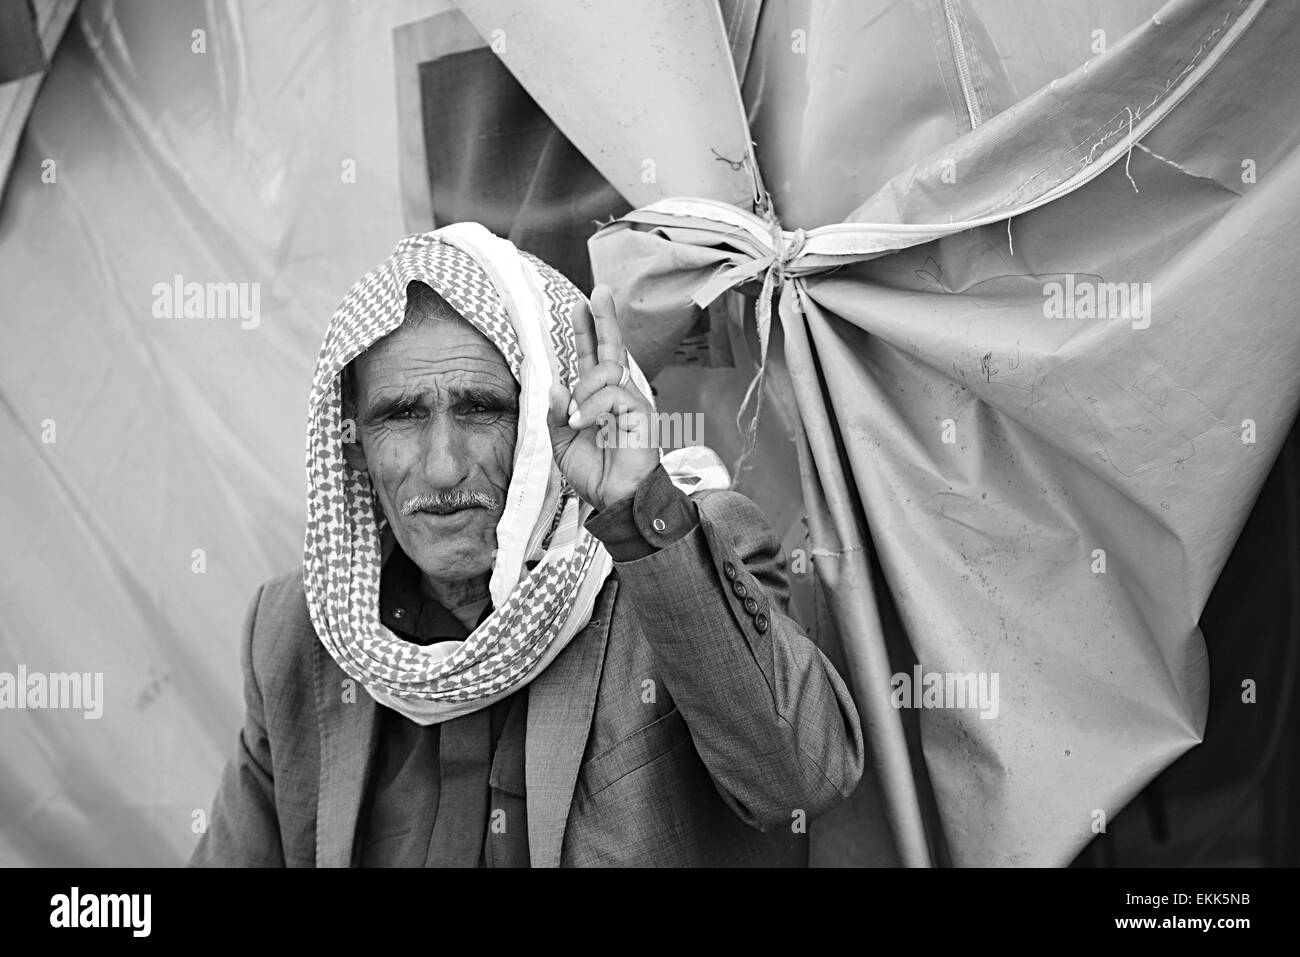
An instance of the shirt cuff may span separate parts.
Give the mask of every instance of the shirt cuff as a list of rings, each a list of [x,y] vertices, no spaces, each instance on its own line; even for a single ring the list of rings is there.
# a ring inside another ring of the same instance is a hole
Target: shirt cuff
[[[695,503],[674,484],[662,465],[658,465],[639,485],[634,494],[590,515],[583,525],[589,532],[599,539],[616,562],[623,563],[643,558],[686,536],[698,526],[699,521]]]

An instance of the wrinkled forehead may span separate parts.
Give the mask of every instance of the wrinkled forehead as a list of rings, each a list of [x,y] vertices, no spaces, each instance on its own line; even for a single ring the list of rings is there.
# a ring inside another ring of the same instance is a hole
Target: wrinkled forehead
[[[465,319],[429,287],[413,283],[408,290],[406,317],[401,325],[369,346],[343,369],[343,388],[346,399],[356,402],[361,396],[363,383],[367,391],[377,384],[386,389],[403,387],[409,379],[440,382],[445,386],[455,382],[462,387],[481,382],[518,393],[519,381],[510,369],[500,348],[473,323]]]

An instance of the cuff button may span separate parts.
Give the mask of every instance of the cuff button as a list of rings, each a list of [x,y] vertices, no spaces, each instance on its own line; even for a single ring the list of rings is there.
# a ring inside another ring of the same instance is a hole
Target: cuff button
[[[728,580],[733,581],[736,579],[737,575],[736,569],[732,563],[729,562],[724,565],[724,575]]]
[[[736,596],[743,599],[747,597],[748,593],[747,589],[743,583],[737,581],[733,583],[733,591]]]
[[[754,598],[745,598],[744,605],[747,613],[752,616],[756,615],[760,607]]]
[[[762,614],[757,614],[754,619],[755,627],[759,633],[764,633],[768,630],[769,624],[767,617]]]

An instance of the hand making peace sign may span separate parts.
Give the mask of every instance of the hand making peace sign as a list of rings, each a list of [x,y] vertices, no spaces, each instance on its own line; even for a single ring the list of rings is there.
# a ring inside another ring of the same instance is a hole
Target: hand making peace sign
[[[575,305],[573,312],[579,378],[572,394],[558,381],[551,386],[548,421],[556,464],[581,498],[599,510],[630,496],[659,463],[659,450],[650,446],[652,405],[632,382],[610,289],[600,285],[593,292],[590,309],[584,301]]]

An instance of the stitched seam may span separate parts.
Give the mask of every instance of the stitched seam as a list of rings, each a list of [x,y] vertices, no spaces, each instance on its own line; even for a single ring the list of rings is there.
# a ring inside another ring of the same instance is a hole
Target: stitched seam
[[[1067,181],[1074,170],[1088,166],[1095,151],[1115,135],[1128,129],[1129,123],[1127,118],[1130,108],[1126,107],[1108,120],[1104,121],[1072,148],[1054,157],[1052,162],[1032,175],[1006,197],[1002,205],[1014,204],[1033,182],[1053,168],[1059,160],[1077,152],[1089,144],[1094,137],[1111,123],[1123,118],[1117,127],[1091,145],[1088,155],[1081,164],[1066,166],[1057,183]],[[1168,81],[1165,90],[1160,92],[1144,107],[1132,112],[1134,123],[1174,90],[1176,80],[1191,70],[1201,53],[1208,47],[1210,39],[1222,29],[1223,23],[1218,26],[1207,27],[1198,38],[1200,45],[1191,52],[1187,64],[1179,71],[1175,80]],[[1239,0],[1236,10],[1240,9],[1247,0]],[[1182,61],[1175,61],[1175,67]]]
[[[931,8],[932,51],[938,70],[941,83],[952,114],[953,124],[959,137],[969,129],[969,118],[964,108],[959,110],[950,88],[950,73],[949,57],[944,55],[950,51],[950,43],[944,30],[940,29],[939,18],[945,19],[940,2]]]

